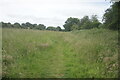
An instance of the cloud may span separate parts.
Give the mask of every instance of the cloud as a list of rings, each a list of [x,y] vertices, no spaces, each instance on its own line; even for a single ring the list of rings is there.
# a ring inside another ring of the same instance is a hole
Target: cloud
[[[76,17],[81,18],[85,15],[91,16],[93,14],[97,14],[99,18],[100,19],[101,19],[104,12],[110,5],[109,1],[99,0],[1,0],[0,3],[0,11],[1,9],[0,16],[0,21],[10,22],[14,23],[15,22],[21,22],[19,23],[28,22],[40,24],[45,24],[47,26],[62,26],[67,18],[70,17]]]

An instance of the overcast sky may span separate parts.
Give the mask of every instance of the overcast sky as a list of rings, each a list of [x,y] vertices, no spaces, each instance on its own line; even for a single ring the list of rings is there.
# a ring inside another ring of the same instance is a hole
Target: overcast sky
[[[0,21],[7,22],[15,23],[16,22],[22,23],[29,22],[34,24],[35,23],[39,24],[43,24],[47,26],[55,26],[53,27],[59,26],[63,27],[62,26],[67,19],[67,18],[72,17],[81,18],[86,15],[91,16],[93,14],[99,15],[98,16],[99,20],[101,20],[105,10],[110,7],[110,3],[109,0],[105,1],[106,0],[0,0]]]

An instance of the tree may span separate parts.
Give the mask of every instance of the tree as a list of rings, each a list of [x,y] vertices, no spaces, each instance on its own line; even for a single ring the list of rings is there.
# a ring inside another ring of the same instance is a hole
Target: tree
[[[14,26],[9,22],[7,23],[1,22],[2,26],[2,28],[12,28]]]
[[[47,27],[42,24],[39,24],[37,27],[37,29],[41,30],[45,30],[46,28]]]
[[[77,24],[73,24],[75,25],[72,25],[71,30],[78,30],[79,26]]]
[[[41,30],[45,30],[46,28],[47,27],[42,24],[36,25],[38,24],[33,24],[33,28],[36,29]]]
[[[91,22],[88,16],[84,16],[80,21],[80,29],[90,29],[91,25]]]
[[[22,23],[21,26],[21,28],[26,29],[31,28],[29,29],[33,29],[33,24],[32,24],[28,22],[24,23]]]
[[[25,23],[22,23],[21,26],[21,28],[26,29],[27,29],[27,27]]]
[[[7,23],[6,24],[8,28],[12,28],[14,26],[9,22]],[[19,26],[20,26],[20,25],[19,24]]]
[[[56,31],[56,28],[51,26],[49,26],[49,28],[48,26],[46,30]]]
[[[16,23],[13,24],[13,27],[16,28],[21,28],[21,25],[20,24],[16,22]]]
[[[6,28],[7,26],[7,24],[3,22],[1,22],[2,24],[2,28]]]
[[[99,22],[97,18],[97,15],[92,15],[91,17],[91,21],[94,22]]]
[[[25,24],[28,29],[28,26],[31,30],[33,27],[33,25],[31,23],[27,22],[25,23],[27,24]]]
[[[80,22],[78,18],[73,18],[71,17],[66,20],[64,25],[63,26],[65,29],[65,31],[71,31],[72,29],[71,28],[74,24],[78,24]]]
[[[31,24],[33,25],[33,29],[37,29],[38,25],[36,24]]]
[[[114,2],[111,6],[111,7],[106,10],[104,15],[103,16],[103,20],[105,27],[106,28],[114,30],[119,30],[120,28],[120,21],[118,16],[120,16],[120,8],[119,4],[120,6],[120,1],[118,2]]]
[[[17,23],[11,24],[10,22],[8,23],[1,22],[3,28],[16,28],[29,29],[27,28],[34,29],[45,30],[46,28],[46,26],[42,24],[36,25],[38,24],[32,24],[28,22],[24,23],[23,22],[20,26],[20,24],[16,22]]]
[[[87,16],[85,16],[80,20],[79,29],[86,29],[99,28],[97,27],[101,24],[97,18],[97,15],[93,15],[92,14],[91,19]]]
[[[97,15],[92,15],[91,20],[92,24],[91,22],[91,28],[99,28],[97,27],[101,24],[97,18]]]
[[[56,30],[58,31],[62,31],[61,27],[59,26],[57,26]]]

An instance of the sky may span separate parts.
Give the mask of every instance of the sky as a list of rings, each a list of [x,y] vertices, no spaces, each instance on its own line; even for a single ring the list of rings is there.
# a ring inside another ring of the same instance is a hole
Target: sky
[[[67,19],[67,18],[72,17],[79,18],[79,19],[86,15],[90,16],[93,15],[98,15],[98,18],[101,22],[102,18],[102,17],[106,9],[110,7],[110,0],[0,0],[0,21],[7,22],[15,23],[16,22],[22,23],[29,22],[33,24],[43,24],[48,27],[49,26],[53,26],[55,27],[60,26],[62,29],[64,24]]]

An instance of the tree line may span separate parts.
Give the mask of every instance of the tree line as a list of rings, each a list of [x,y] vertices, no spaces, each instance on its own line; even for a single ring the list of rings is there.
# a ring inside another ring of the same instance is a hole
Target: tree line
[[[120,30],[120,1],[118,2],[113,2],[111,6],[109,6],[111,7],[107,9],[104,14],[103,17],[102,22],[104,23],[99,22],[98,17],[97,19],[97,15],[92,15],[90,19],[89,16],[85,16],[81,19],[75,18],[71,18],[73,17],[68,18],[63,26],[64,26],[66,32],[67,31],[78,30],[85,29],[100,28],[104,28],[114,30]]]
[[[32,24],[28,22],[24,23],[21,24],[16,22],[17,23],[11,24],[10,22],[8,23],[1,22],[2,24],[2,28],[17,28],[28,29],[32,29],[43,30],[47,30],[60,31],[62,30],[59,26],[55,27],[50,26],[46,28],[47,27],[43,24]]]
[[[110,6],[111,7],[106,10],[104,15],[103,16],[103,22],[104,22],[102,26],[105,28],[107,28],[113,30],[120,30],[120,0],[119,2],[115,2]]]
[[[82,19],[74,18],[71,17],[66,20],[64,25],[63,25],[66,31],[78,30],[85,29],[99,28],[100,23],[101,24],[97,18],[97,15],[92,15],[90,20],[89,16],[84,16]]]
[[[32,29],[45,30],[60,31],[69,31],[76,30],[85,29],[89,29],[97,27],[98,28],[100,24],[101,24],[97,18],[97,15],[92,15],[92,17],[90,20],[88,16],[84,16],[82,19],[74,18],[71,17],[66,20],[64,25],[62,26],[66,29],[61,29],[61,27],[59,26],[55,27],[51,26],[47,27],[43,24],[32,24],[28,22],[20,24],[16,22],[17,23],[12,24],[9,22],[10,23],[6,23],[2,22],[2,27],[5,28],[17,28],[28,29]]]
[[[89,19],[89,16],[84,16],[83,18],[79,19],[80,18],[75,18],[71,17],[66,20],[64,26],[63,24],[64,29],[60,29],[62,28],[59,26],[55,27],[51,26],[47,27],[43,24],[32,24],[28,22],[20,24],[16,22],[17,23],[11,24],[10,22],[8,23],[0,22],[2,23],[2,27],[5,28],[16,28],[29,29],[27,28],[32,29],[45,30],[60,31],[65,31],[80,30],[85,29],[100,28],[105,28],[113,30],[119,30],[120,26],[120,22],[119,18],[120,14],[120,2],[115,2],[110,6],[111,7],[106,10],[104,15],[103,16],[103,20],[102,18],[103,23],[99,22],[97,15],[92,15]]]

